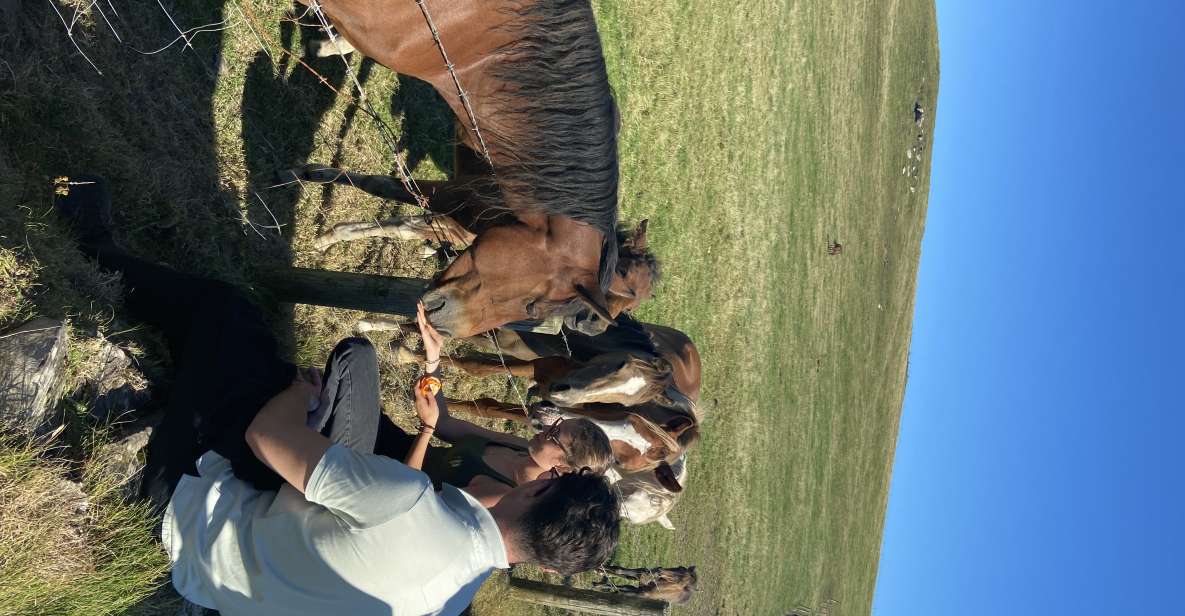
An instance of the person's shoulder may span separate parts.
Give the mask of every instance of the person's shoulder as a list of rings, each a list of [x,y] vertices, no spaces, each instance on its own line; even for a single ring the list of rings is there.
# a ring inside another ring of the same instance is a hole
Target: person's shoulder
[[[336,443],[329,448],[311,475],[305,491],[305,498],[310,502],[321,505],[335,512],[353,527],[364,527],[378,524],[409,511],[424,498],[434,495],[431,483],[425,474],[389,457],[355,451]]]

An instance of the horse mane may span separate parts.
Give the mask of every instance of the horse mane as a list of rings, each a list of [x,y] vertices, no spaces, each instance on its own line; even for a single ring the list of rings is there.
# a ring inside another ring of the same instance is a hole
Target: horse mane
[[[617,114],[593,11],[588,0],[529,0],[506,10],[515,15],[506,27],[515,39],[493,52],[501,58],[492,68],[492,76],[504,85],[489,97],[499,111],[499,121],[483,132],[491,146],[497,184],[511,208],[531,210],[568,217],[593,226],[604,236],[598,279],[604,291],[616,268],[617,253],[615,235],[618,217],[618,192],[619,178],[616,121]]]
[[[658,356],[658,352],[651,333],[645,329],[642,323],[630,314],[624,312],[615,319],[614,324],[598,335],[590,338],[594,342],[608,350],[633,352]]]

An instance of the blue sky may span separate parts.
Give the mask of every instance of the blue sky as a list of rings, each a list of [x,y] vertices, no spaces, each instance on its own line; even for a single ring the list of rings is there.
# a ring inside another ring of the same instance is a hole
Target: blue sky
[[[919,276],[911,361],[873,611],[876,616],[907,615],[1185,613],[1185,229],[1185,2],[991,2],[938,0],[941,76],[938,110],[931,117],[934,133],[931,194]]]

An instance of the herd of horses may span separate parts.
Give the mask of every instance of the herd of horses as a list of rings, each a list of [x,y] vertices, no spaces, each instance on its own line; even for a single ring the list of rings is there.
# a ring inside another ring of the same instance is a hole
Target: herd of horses
[[[613,474],[623,492],[623,516],[635,523],[657,521],[670,529],[666,516],[687,479],[687,452],[700,438],[701,359],[690,338],[675,328],[637,321],[629,313],[650,297],[660,271],[647,242],[646,221],[630,229],[619,220],[618,109],[611,90],[593,12],[588,0],[453,0],[425,5],[416,0],[377,4],[369,0],[300,0],[326,16],[341,38],[312,50],[319,55],[358,51],[395,71],[430,83],[458,117],[454,176],[446,181],[416,181],[422,200],[400,179],[311,164],[284,172],[293,180],[350,185],[385,199],[427,206],[428,212],[381,223],[348,223],[336,226],[315,242],[322,250],[341,240],[378,236],[439,242],[459,251],[431,283],[421,298],[431,323],[446,336],[468,339],[482,353],[452,360],[454,366],[476,375],[512,374],[534,381],[530,406],[487,399],[448,401],[456,410],[540,425],[559,417],[580,416],[593,420],[609,434],[617,462]],[[360,330],[402,326],[378,319],[360,322]],[[408,362],[419,360],[414,351],[402,347],[399,357]]]

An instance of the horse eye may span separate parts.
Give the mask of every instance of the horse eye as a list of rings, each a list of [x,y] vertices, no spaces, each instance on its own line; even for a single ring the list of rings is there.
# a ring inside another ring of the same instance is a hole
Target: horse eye
[[[531,319],[537,318],[537,301],[529,301],[525,307],[526,313]]]

